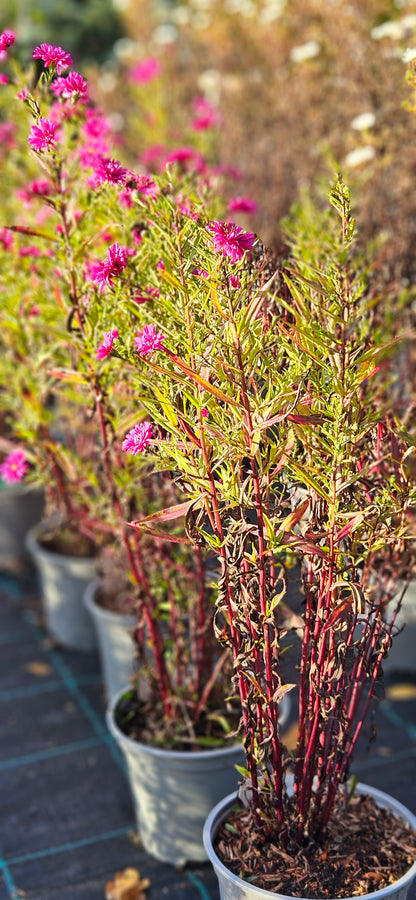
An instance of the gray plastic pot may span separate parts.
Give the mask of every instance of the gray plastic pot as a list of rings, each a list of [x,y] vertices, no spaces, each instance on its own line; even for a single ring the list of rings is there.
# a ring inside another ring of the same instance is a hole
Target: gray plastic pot
[[[25,542],[27,531],[41,521],[44,505],[44,494],[43,489],[21,484],[10,485],[0,484],[0,569],[15,571],[27,565],[30,561]]]
[[[213,866],[219,882],[220,900],[277,900],[293,900],[290,896],[274,893],[258,887],[241,879],[230,871],[219,859],[214,849],[214,843],[216,834],[220,825],[226,818],[237,797],[236,791],[220,801],[212,810],[207,818],[203,831],[203,840],[207,855]],[[362,783],[358,783],[355,788],[358,793],[370,795],[380,807],[389,809],[396,815],[409,823],[416,830],[416,817],[403,805],[386,793]],[[405,900],[406,896],[413,880],[416,876],[416,861],[405,875],[388,887],[360,896],[360,900]],[[347,900],[357,900],[356,896]]]
[[[399,672],[412,673],[416,673],[416,580],[412,580],[409,584],[405,592],[401,608],[396,621],[397,626],[404,627],[402,631],[394,636],[391,648],[387,656],[383,661],[382,665],[384,673]]]
[[[114,711],[122,694],[126,692],[128,687],[114,699],[107,713],[107,721],[109,729],[125,756],[135,809],[137,825],[143,847],[150,854],[161,861],[179,867],[188,862],[198,862],[207,861],[202,839],[203,825],[209,811],[218,800],[237,787],[240,776],[234,768],[236,764],[244,766],[245,758],[241,744],[224,748],[194,752],[164,750],[136,742],[126,736],[116,724]]]
[[[42,547],[38,539],[47,526],[42,524],[30,530],[26,537],[26,545],[38,571],[43,608],[47,627],[50,633],[59,643],[68,648],[83,651],[90,651],[97,648],[97,644],[94,626],[83,602],[83,598],[86,587],[96,574],[94,558],[82,558],[67,556],[51,552]]]
[[[96,601],[96,596],[101,583],[96,579],[87,586],[84,595],[84,604],[95,628],[100,656],[103,679],[107,698],[109,702],[125,687],[135,670],[135,647],[132,632],[136,623],[135,615],[110,611],[99,605]]]
[[[120,697],[128,691],[128,686],[114,698],[107,712],[107,722],[109,729],[125,756],[136,815],[137,826],[144,849],[159,860],[179,867],[188,862],[204,862],[207,858],[202,839],[204,823],[211,808],[232,789],[237,789],[241,777],[235,768],[236,765],[245,765],[245,755],[241,745],[196,752],[174,751],[157,748],[131,740],[117,726],[114,715]],[[281,725],[288,719],[291,699],[286,695],[282,698],[280,721]]]

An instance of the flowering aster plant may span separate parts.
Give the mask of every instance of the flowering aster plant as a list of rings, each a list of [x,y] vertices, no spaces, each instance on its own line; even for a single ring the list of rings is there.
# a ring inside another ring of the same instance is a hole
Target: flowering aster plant
[[[359,261],[347,187],[338,178],[329,196],[334,210],[304,230],[304,221],[292,224],[290,260],[282,269],[264,259],[256,236],[224,222],[207,220],[203,213],[183,219],[165,190],[151,202],[150,219],[166,237],[159,267],[160,296],[142,312],[142,326],[133,346],[122,328],[111,356],[124,359],[126,373],[134,366],[136,391],[149,415],[126,436],[124,447],[128,453],[156,453],[160,468],[173,470],[186,496],[186,536],[216,553],[220,569],[214,626],[218,641],[233,651],[235,688],[240,697],[247,763],[241,794],[246,809],[235,827],[242,840],[235,851],[235,869],[262,884],[250,866],[253,857],[244,841],[247,821],[257,837],[263,861],[266,841],[281,852],[302,853],[307,840],[321,842],[340,803],[339,787],[347,783],[354,749],[382,675],[382,664],[397,629],[395,625],[414,554],[407,521],[416,501],[416,486],[407,462],[414,450],[413,442],[389,405],[389,350],[380,329],[373,331],[366,272]],[[299,636],[299,737],[294,753],[289,755],[279,735],[279,705],[285,693],[296,685],[283,682],[281,663],[282,638],[293,621]],[[305,614],[292,619],[286,606],[287,565],[296,557],[301,563]],[[159,528],[179,511],[167,508],[131,526],[139,530]],[[156,265],[151,231],[142,242],[143,264]],[[294,777],[294,799],[288,797],[288,772]],[[267,878],[269,888],[276,859],[271,855]]]
[[[29,454],[34,475],[47,486],[50,507],[58,505],[66,522],[104,546],[103,555],[108,559],[108,543],[115,542],[114,559],[120,559],[138,620],[137,650],[148,676],[147,687],[155,721],[153,740],[175,746],[225,738],[218,717],[209,719],[213,709],[225,710],[230,684],[228,676],[230,653],[218,650],[212,625],[214,609],[202,551],[177,534],[176,515],[162,542],[156,528],[152,536],[127,526],[172,502],[180,515],[183,497],[170,473],[153,473],[151,450],[152,435],[130,377],[115,357],[121,344],[138,357],[146,358],[164,350],[165,336],[159,328],[143,319],[143,310],[158,300],[163,269],[163,242],[154,239],[158,226],[148,217],[149,207],[164,186],[184,221],[195,213],[183,211],[195,176],[179,177],[175,190],[167,177],[161,186],[148,175],[130,170],[115,158],[105,119],[88,99],[88,86],[76,72],[65,74],[72,61],[62,48],[42,45],[33,52],[45,68],[32,92],[20,85],[19,96],[29,121],[15,129],[16,151],[23,156],[32,175],[21,184],[15,171],[16,190],[9,220],[5,222],[0,286],[5,301],[2,310],[1,408],[7,410],[10,426]],[[151,249],[142,232],[152,231]],[[37,179],[32,173],[32,164],[40,168]],[[30,239],[29,253],[21,253]],[[143,261],[142,243],[148,247]]]
[[[294,230],[290,261],[283,269],[266,254],[254,234],[225,219],[217,197],[211,198],[206,171],[202,180],[172,163],[159,177],[137,174],[113,159],[100,118],[82,95],[52,89],[58,72],[42,57],[47,68],[35,93],[21,95],[35,120],[27,138],[49,184],[43,198],[54,217],[54,295],[66,313],[66,339],[57,343],[63,356],[45,367],[60,397],[69,383],[98,424],[94,461],[102,478],[102,497],[109,500],[139,595],[140,623],[149,628],[158,696],[166,722],[174,723],[173,743],[180,710],[190,738],[195,737],[218,676],[232,654],[236,693],[239,697],[247,760],[242,795],[261,847],[268,841],[282,853],[301,853],[307,838],[322,840],[338,798],[338,787],[347,780],[352,756],[392,638],[403,591],[395,597],[394,565],[400,558],[406,582],[407,513],[415,506],[416,490],[407,462],[414,446],[390,408],[384,375],[388,352],[380,330],[373,332],[365,273],[360,272],[347,188],[338,179],[330,198],[339,218],[319,223],[319,231]],[[200,591],[197,605],[186,609],[168,601],[168,639],[140,568],[143,535],[210,549],[220,568],[215,613]],[[280,701],[293,686],[282,681],[281,642],[291,618],[285,605],[287,564],[294,557],[300,560],[305,601],[304,615],[296,619],[299,644],[299,739],[293,756],[282,745],[278,721]],[[140,459],[151,464],[182,490],[175,503],[166,505],[161,491],[158,512],[129,509],[130,486],[138,477]],[[288,799],[287,772],[294,774],[294,800]],[[221,649],[215,653],[209,640],[212,627]],[[238,871],[249,856],[242,847],[237,862]],[[185,529],[170,529],[185,519]],[[305,495],[297,502],[299,484]]]

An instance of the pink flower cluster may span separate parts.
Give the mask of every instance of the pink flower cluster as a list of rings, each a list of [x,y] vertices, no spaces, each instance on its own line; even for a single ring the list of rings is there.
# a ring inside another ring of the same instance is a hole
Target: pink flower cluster
[[[52,184],[46,179],[35,179],[27,184],[26,186],[16,192],[16,196],[20,199],[27,205],[35,198],[49,196],[53,191]]]
[[[84,100],[88,100],[87,87],[87,82],[78,72],[71,72],[65,77],[58,77],[51,85],[51,89],[55,94],[63,99]]]
[[[13,45],[15,41],[15,37],[16,37],[14,32],[10,30],[6,30],[0,34],[0,53],[4,53],[7,52],[8,48]]]
[[[46,43],[43,43],[33,51],[33,58],[40,59],[44,62],[45,67],[55,66],[57,75],[61,74],[62,70],[72,66],[72,59],[69,53],[68,53],[58,46],[51,45]]]
[[[218,124],[219,118],[217,111],[209,101],[202,97],[195,99],[194,103],[195,117],[191,124],[192,129],[196,131],[206,130],[213,127]]]
[[[185,171],[194,171],[200,174],[204,172],[206,168],[206,164],[202,155],[192,147],[184,146],[172,150],[167,156],[165,161],[167,164],[172,163],[176,163],[182,167]]]
[[[127,264],[128,250],[116,242],[109,247],[107,255],[104,261],[93,263],[91,267],[91,276],[93,281],[99,288],[100,294],[107,287],[112,287],[114,283],[113,279],[121,275]]]
[[[134,183],[136,190],[146,197],[155,198],[159,192],[159,188],[150,175],[140,175],[132,174],[132,179]]]
[[[99,160],[95,169],[95,173],[97,181],[100,184],[107,181],[113,184],[124,184],[129,171],[116,160],[111,159],[107,157],[103,157]]]
[[[160,62],[154,57],[150,57],[141,61],[138,65],[134,67],[130,73],[130,80],[135,83],[144,84],[149,82],[155,78],[160,74]]]
[[[12,233],[6,228],[0,228],[0,243],[6,251],[11,249],[14,243],[14,237]]]
[[[102,342],[99,346],[97,350],[96,357],[98,360],[102,360],[108,357],[111,353],[114,342],[117,337],[118,339],[119,333],[117,329],[112,329],[109,331],[104,333]]]
[[[231,198],[228,204],[228,212],[240,212],[250,214],[257,212],[258,207],[257,203],[249,198],[242,196],[236,196]]]
[[[255,239],[254,233],[250,232],[244,232],[242,228],[234,224],[216,221],[207,226],[214,236],[214,252],[222,252],[224,257],[229,257],[233,263],[239,262],[243,256],[245,251],[249,249],[253,246]]]
[[[50,149],[54,149],[56,145],[56,133],[58,128],[58,124],[47,118],[40,117],[35,125],[32,126],[28,137],[28,142],[31,148],[37,152],[41,152]]]
[[[136,425],[128,432],[123,441],[122,445],[122,449],[133,455],[137,455],[143,452],[150,443],[152,439],[152,424],[146,421]]]
[[[95,168],[100,164],[102,159],[109,156],[110,150],[106,137],[110,131],[110,127],[108,121],[100,109],[92,108],[87,108],[86,113],[85,122],[82,128],[82,134],[85,144],[81,145],[79,155],[80,163],[87,168]]]
[[[164,344],[165,337],[161,331],[157,331],[157,327],[153,324],[149,325],[145,325],[141,331],[137,334],[134,342],[134,346],[139,355],[144,356],[157,350],[165,349]]]
[[[23,479],[28,469],[28,463],[24,452],[17,448],[8,455],[0,466],[0,476],[3,481],[10,484],[18,483]]]
[[[160,294],[159,289],[155,286],[145,286],[142,291],[133,296],[133,300],[138,304],[140,304],[157,299]]]

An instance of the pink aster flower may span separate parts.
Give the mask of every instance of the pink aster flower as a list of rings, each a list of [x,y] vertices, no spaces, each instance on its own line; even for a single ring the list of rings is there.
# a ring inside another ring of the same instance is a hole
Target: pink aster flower
[[[104,157],[99,160],[95,173],[99,184],[107,181],[113,184],[124,184],[126,177],[128,174],[128,170],[121,165],[121,163],[116,160],[111,159],[107,157]]]
[[[113,287],[113,279],[121,275],[127,264],[127,260],[128,252],[127,248],[121,247],[117,242],[109,247],[107,256],[103,262],[97,262],[92,264],[91,271],[91,276],[94,283],[98,286],[101,293],[107,285]]]
[[[20,199],[27,205],[35,198],[49,196],[53,191],[51,183],[46,179],[38,179],[28,183],[26,187],[16,191],[16,196]]]
[[[64,99],[77,99],[86,100],[88,96],[87,93],[87,83],[83,76],[76,72],[71,72],[65,77],[58,77],[51,85],[51,89],[56,95],[61,97]]]
[[[230,199],[228,206],[228,212],[239,212],[251,214],[257,212],[258,206],[256,202],[244,196],[235,196]]]
[[[141,193],[145,197],[155,198],[159,192],[159,187],[153,180],[150,175],[140,175],[132,174],[132,179],[134,183],[135,189]]]
[[[16,449],[8,455],[0,466],[0,476],[3,481],[10,484],[20,482],[24,477],[28,469],[28,463],[26,459],[25,454],[22,450]]]
[[[13,45],[16,37],[14,32],[10,30],[6,30],[0,34],[0,52],[5,52],[9,47]]]
[[[142,152],[140,159],[143,165],[150,170],[160,169],[164,168],[166,156],[166,148],[160,144],[152,145]]]
[[[60,75],[62,70],[71,66],[72,64],[72,59],[69,53],[68,53],[58,46],[54,46],[46,43],[43,43],[35,49],[33,53],[33,58],[37,59],[38,58],[44,62],[45,67],[56,66],[56,71],[57,75]]]
[[[58,126],[56,123],[47,118],[40,117],[35,125],[33,125],[30,131],[28,139],[29,144],[35,151],[40,152],[46,149],[55,148],[56,144],[56,134]]]
[[[133,455],[137,455],[143,452],[150,443],[152,438],[152,425],[149,421],[145,421],[136,425],[128,432],[123,441],[122,445],[122,449]]]
[[[13,149],[16,145],[16,141],[15,137],[16,133],[16,126],[11,122],[5,122],[0,123],[0,145],[3,150],[9,149]]]
[[[8,84],[9,79],[8,78],[4,73],[0,73],[0,84],[4,85]]]
[[[145,287],[142,292],[139,293],[134,296],[133,299],[137,304],[141,304],[158,298],[160,294],[159,288],[155,287]]]
[[[179,147],[170,152],[166,158],[166,163],[176,163],[184,169],[188,171],[191,170],[199,173],[203,173],[206,167],[205,161],[202,155],[192,147],[183,146],[185,147]]]
[[[161,67],[159,62],[155,57],[150,57],[143,60],[135,67],[134,67],[130,73],[130,80],[136,83],[144,84],[149,82],[159,75]]]
[[[214,107],[209,101],[202,97],[194,99],[194,109],[196,114],[191,124],[192,129],[196,131],[206,130],[213,127],[218,123],[219,119],[218,113]]]
[[[0,245],[3,246],[4,250],[10,250],[13,245],[14,241],[14,237],[12,233],[6,228],[0,228]]]
[[[214,236],[214,252],[222,252],[224,257],[229,257],[233,263],[238,262],[243,256],[245,251],[249,249],[253,246],[255,239],[254,233],[250,232],[245,232],[238,226],[234,224],[217,221],[207,226]]]
[[[109,331],[104,333],[102,342],[97,349],[96,358],[100,360],[107,358],[111,353],[112,348],[115,340],[119,335],[118,329],[112,329]]]
[[[229,279],[231,285],[234,289],[238,289],[240,286],[240,281],[239,277],[235,275],[231,275]]]
[[[141,357],[159,349],[165,349],[163,343],[165,337],[161,331],[157,331],[157,327],[153,324],[149,325],[145,325],[141,331],[137,335],[134,342],[135,348]]]
[[[86,120],[83,127],[83,131],[86,138],[94,140],[101,139],[110,132],[110,123],[101,110],[96,108],[91,108],[86,110]]]

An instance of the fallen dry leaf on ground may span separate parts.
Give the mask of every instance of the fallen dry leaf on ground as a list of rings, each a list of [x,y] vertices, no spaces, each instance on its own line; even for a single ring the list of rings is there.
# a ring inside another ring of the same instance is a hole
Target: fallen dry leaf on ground
[[[121,872],[116,873],[114,881],[106,883],[106,900],[146,900],[145,893],[151,884],[148,878],[141,879],[140,874],[135,868],[128,868]]]
[[[52,673],[52,667],[48,664],[41,661],[34,661],[26,664],[25,669],[31,674],[38,676],[46,676]]]

